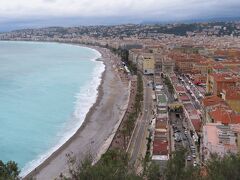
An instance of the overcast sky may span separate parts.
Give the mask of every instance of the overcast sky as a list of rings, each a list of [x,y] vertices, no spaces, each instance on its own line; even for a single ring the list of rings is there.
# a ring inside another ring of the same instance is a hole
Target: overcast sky
[[[9,27],[9,29],[36,26],[65,25],[78,25],[101,24],[135,23],[147,22],[152,21],[157,22],[176,21],[180,21],[196,19],[209,19],[221,17],[240,17],[240,0],[0,0],[0,30]]]

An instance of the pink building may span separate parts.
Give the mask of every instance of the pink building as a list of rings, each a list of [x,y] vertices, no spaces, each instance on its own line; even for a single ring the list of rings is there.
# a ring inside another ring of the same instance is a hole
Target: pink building
[[[223,156],[228,153],[236,153],[238,152],[237,141],[237,137],[232,128],[231,127],[231,126],[222,125],[221,123],[207,123],[207,124],[203,126],[203,148],[204,160],[207,160],[210,156],[210,155],[215,153],[221,156]]]

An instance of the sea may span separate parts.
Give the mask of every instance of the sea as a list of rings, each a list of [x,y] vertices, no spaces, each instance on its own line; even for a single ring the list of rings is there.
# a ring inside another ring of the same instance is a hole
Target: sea
[[[89,48],[67,44],[38,42],[0,41],[0,160],[6,162],[11,160],[16,162],[21,170],[22,177],[32,170],[47,158],[74,134],[83,122],[87,113],[96,100],[98,92],[98,86],[100,85],[102,74],[105,68],[103,62],[96,60],[102,57],[98,51]]]

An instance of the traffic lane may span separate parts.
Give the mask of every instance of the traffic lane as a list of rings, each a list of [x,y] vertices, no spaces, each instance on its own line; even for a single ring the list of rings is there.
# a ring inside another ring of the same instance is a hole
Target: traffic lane
[[[134,148],[130,162],[133,164],[136,162],[139,152],[141,148],[140,148],[142,144],[144,134],[145,134],[144,132],[148,125],[150,120],[153,118],[151,118],[152,112],[151,114],[152,106],[152,98],[151,100],[152,91],[151,87],[148,87],[146,81],[146,79],[144,79],[144,108],[143,114],[140,121],[140,125],[137,136],[135,140],[135,143]]]
[[[194,92],[195,97],[199,100],[199,99],[203,98],[200,96],[204,96],[202,94],[198,89],[192,82],[192,81],[187,78],[183,81],[190,87],[190,88],[192,92]]]
[[[201,87],[196,85],[191,81],[193,80],[189,80],[189,78],[185,76],[186,80],[191,82],[191,86],[196,90],[198,94],[205,94],[205,91],[202,91],[201,93],[200,89],[205,89]]]
[[[200,110],[201,108],[200,104],[198,104],[200,103],[196,101],[197,99],[194,95],[194,99],[191,94],[193,94],[188,91],[186,91],[186,93],[192,103],[196,109]]]

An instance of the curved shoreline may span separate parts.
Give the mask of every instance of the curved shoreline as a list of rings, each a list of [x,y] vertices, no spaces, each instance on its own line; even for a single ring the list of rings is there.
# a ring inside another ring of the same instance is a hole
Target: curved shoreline
[[[76,127],[72,127],[72,130],[69,132],[63,132],[64,134],[54,146],[50,147],[47,151],[40,155],[32,161],[30,163],[29,161],[26,167],[25,165],[24,171],[19,174],[23,177],[25,177],[35,169],[41,166],[41,164],[48,160],[48,158],[58,151],[62,146],[70,140],[80,129],[84,124],[85,120],[87,117],[89,113],[95,104],[97,103],[99,95],[101,96],[101,92],[100,87],[102,83],[102,78],[103,78],[106,66],[104,62],[102,60],[102,54],[98,51],[95,49],[89,47],[81,46],[79,47],[82,48],[92,49],[90,50],[97,54],[98,57],[90,59],[88,60],[97,62],[98,61],[102,61],[101,66],[104,66],[100,73],[96,73],[96,74],[99,74],[96,76],[98,80],[96,88],[96,94],[94,91],[94,99],[90,106],[88,110],[86,110],[85,115],[83,118],[79,119],[76,125],[80,127],[74,128]],[[93,83],[95,78],[94,75],[91,81],[89,81],[89,83]],[[72,44],[68,44],[64,43],[66,45],[70,45]],[[76,46],[78,45],[74,45],[72,46]],[[94,71],[93,74],[95,74],[95,73]],[[40,42],[43,43],[45,42]],[[51,42],[46,42],[49,43]],[[58,44],[60,43],[55,43]]]
[[[45,167],[46,167],[46,165],[50,163],[50,161],[56,157],[59,153],[63,151],[66,147],[67,146],[72,143],[72,142],[77,136],[84,128],[88,122],[87,122],[91,113],[95,110],[95,106],[97,106],[100,102],[101,97],[103,93],[102,87],[102,84],[100,84],[100,86],[98,88],[98,96],[96,101],[92,107],[91,107],[86,116],[84,120],[79,129],[75,132],[73,136],[69,139],[55,151],[46,159],[39,165],[24,177],[23,179],[26,179],[30,178],[34,176]]]
[[[25,178],[27,179],[33,175],[34,175],[36,171],[40,171],[42,167],[46,165],[44,164],[48,164],[54,157],[58,155],[58,153],[62,151],[66,145],[67,146],[71,143],[76,135],[77,134],[85,127],[86,121],[89,117],[90,114],[93,113],[95,106],[97,106],[98,105],[103,94],[102,86],[103,82],[103,78],[105,74],[106,69],[106,65],[104,61],[102,60],[102,54],[98,51],[95,49],[85,46],[78,45],[74,44],[64,43],[59,43],[61,44],[71,45],[78,46],[85,48],[88,48],[100,54],[101,56],[93,60],[96,61],[102,61],[104,65],[104,70],[101,74],[100,77],[101,80],[99,86],[97,87],[97,91],[96,100],[90,108],[85,117],[82,123],[75,133],[66,141],[57,148],[39,164],[35,167],[31,168],[31,171],[27,173],[26,174],[23,178],[24,180]],[[47,42],[50,43],[57,43],[59,42]],[[28,42],[32,42],[30,41],[25,41]],[[45,42],[40,42],[43,43]]]
[[[97,90],[98,90],[96,101],[93,105],[89,110],[82,124],[79,129],[75,132],[73,136],[69,139],[61,146],[55,151],[45,160],[38,166],[28,174],[24,177],[24,179],[28,179],[32,177],[35,177],[55,160],[61,156],[65,155],[69,153],[72,153],[77,156],[77,154],[76,154],[71,151],[67,150],[67,148],[75,143],[76,144],[80,142],[79,138],[81,135],[83,130],[90,124],[92,119],[93,119],[97,120],[98,118],[97,117],[93,118],[94,114],[100,114],[102,113],[96,110],[105,106],[103,105],[107,98],[111,97],[106,90],[107,88],[108,90],[111,88],[105,87],[111,85],[110,79],[108,78],[112,76],[116,77],[113,75],[112,68],[110,62],[106,62],[106,56],[104,59],[104,52],[96,48],[82,45],[78,44],[73,44],[75,45],[79,45],[82,47],[90,48],[93,49],[98,52],[102,55],[101,59],[102,59],[104,66],[105,64],[105,69],[101,76],[101,82]],[[107,137],[105,132],[105,135],[103,132],[105,138],[101,140],[101,141],[105,142],[110,135],[110,133]],[[66,169],[62,169],[63,173],[67,173]],[[66,161],[67,160],[63,156],[62,161]],[[80,149],[77,153],[81,154],[81,150]],[[126,103],[127,100],[121,100],[125,103]],[[100,151],[99,147],[97,145],[98,150],[99,151]],[[89,134],[91,134],[91,127],[90,130]],[[65,167],[67,166],[66,162],[65,163]],[[118,84],[119,87],[122,84]],[[38,178],[36,179],[42,179],[40,178],[42,177]],[[91,143],[93,142],[95,141],[91,141]],[[59,174],[60,175],[61,171]]]

